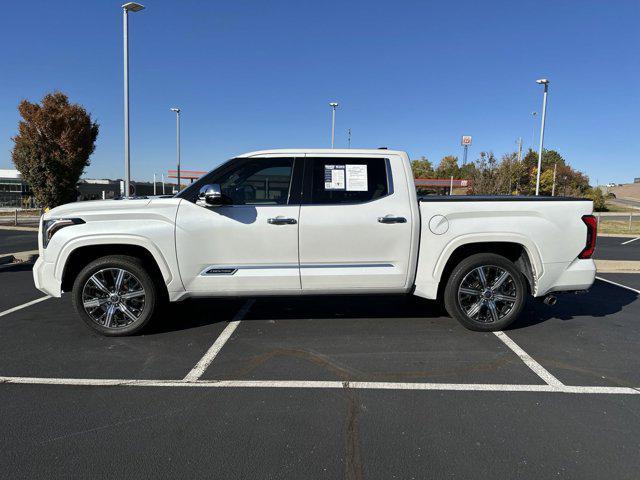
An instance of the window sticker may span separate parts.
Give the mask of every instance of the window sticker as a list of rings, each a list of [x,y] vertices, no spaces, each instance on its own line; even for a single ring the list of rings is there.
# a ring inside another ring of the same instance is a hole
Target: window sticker
[[[325,185],[325,190],[345,190],[345,165],[325,165],[324,175]]]
[[[360,165],[353,164],[349,165],[346,165],[346,191],[368,191],[368,186],[367,165]]]

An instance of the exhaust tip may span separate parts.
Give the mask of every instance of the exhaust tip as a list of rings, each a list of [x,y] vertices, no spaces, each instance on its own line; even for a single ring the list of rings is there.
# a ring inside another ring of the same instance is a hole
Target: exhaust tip
[[[553,295],[548,295],[544,297],[543,303],[549,306],[554,306],[557,302],[557,297]]]

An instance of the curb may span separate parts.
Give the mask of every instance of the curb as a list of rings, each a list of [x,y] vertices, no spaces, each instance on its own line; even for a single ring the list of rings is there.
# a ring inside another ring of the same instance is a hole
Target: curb
[[[608,260],[601,260],[595,259],[596,268],[598,273],[640,273],[640,261],[630,261]]]
[[[30,226],[16,226],[0,225],[0,230],[27,231],[32,231],[36,232],[40,229],[39,228],[38,226],[28,227]]]
[[[640,235],[636,234],[612,233],[598,233],[597,237],[609,237],[630,238],[636,238],[640,236]]]

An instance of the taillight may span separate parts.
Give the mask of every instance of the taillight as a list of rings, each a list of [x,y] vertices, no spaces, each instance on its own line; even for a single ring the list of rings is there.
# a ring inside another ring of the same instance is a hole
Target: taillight
[[[582,215],[582,221],[587,225],[587,230],[586,247],[582,250],[578,256],[578,258],[583,259],[589,259],[593,254],[595,250],[596,245],[597,233],[597,220],[595,216],[591,215]]]

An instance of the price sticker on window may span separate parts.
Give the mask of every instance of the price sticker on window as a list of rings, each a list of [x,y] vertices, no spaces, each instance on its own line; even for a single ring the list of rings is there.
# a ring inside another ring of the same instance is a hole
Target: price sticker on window
[[[367,165],[358,165],[353,164],[349,165],[346,165],[346,191],[368,191],[368,182]]]
[[[324,176],[325,186],[325,190],[345,190],[346,186],[345,181],[345,165],[325,165]]]

